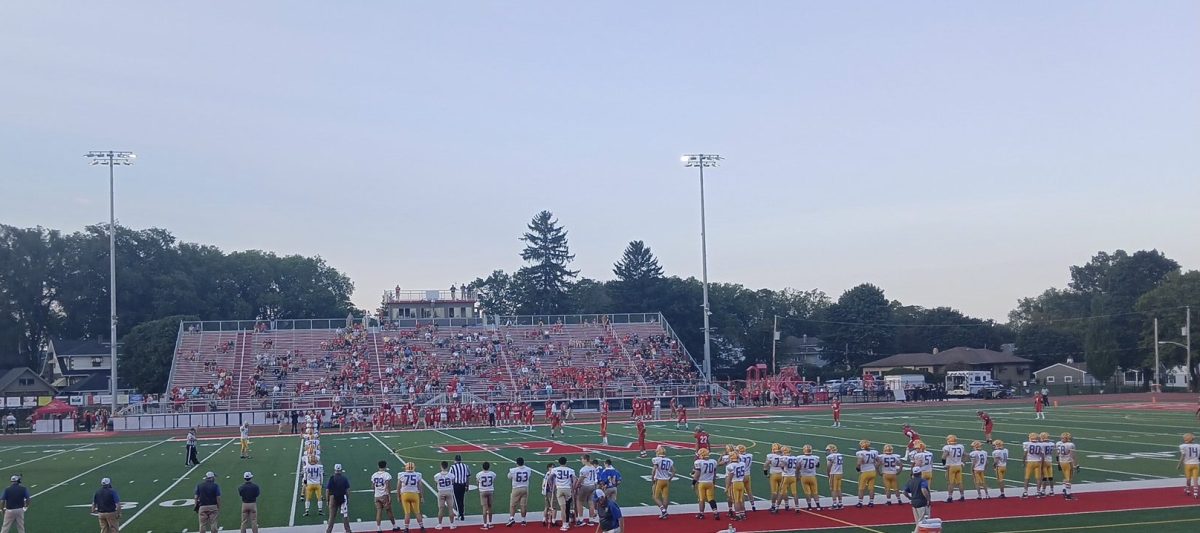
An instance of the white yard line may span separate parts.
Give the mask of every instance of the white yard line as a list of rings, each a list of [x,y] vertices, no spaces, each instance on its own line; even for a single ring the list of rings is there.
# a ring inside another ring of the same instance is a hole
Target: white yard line
[[[10,469],[42,460],[66,453],[72,452],[81,449],[85,448],[89,445],[84,445],[68,450],[64,450],[27,461],[10,465],[0,464],[0,468],[6,469]]]
[[[301,470],[304,459],[303,455],[305,446],[303,440],[299,446],[298,456],[296,462],[296,471],[294,475],[295,480],[294,487],[291,496],[291,508],[289,516],[289,527],[295,526],[295,520],[299,498],[299,490],[300,486]],[[331,515],[334,513],[331,509]]]
[[[56,488],[64,485],[94,471],[127,458],[165,443],[170,442],[170,438],[135,451],[107,462],[90,469],[49,487],[35,494],[30,496],[31,500],[34,497],[39,496]]]
[[[393,456],[397,458],[402,464],[408,462],[390,447],[375,434],[375,432],[369,432],[370,435]],[[437,494],[437,490],[422,476],[422,483],[436,499]],[[399,469],[403,471],[403,466]]]
[[[123,527],[128,528],[130,524],[146,511],[152,508],[154,504],[168,492],[176,486],[201,465],[199,464],[194,465],[186,472],[172,483],[149,502],[143,506],[130,518],[124,522]],[[226,443],[219,447],[213,452],[205,457],[204,460],[207,461],[218,453],[224,448],[238,439],[229,439]]]
[[[492,450],[486,448],[486,446],[481,446],[485,451],[502,459],[507,463],[515,461],[507,457]],[[475,443],[462,439],[440,430],[435,430],[436,432],[463,443],[470,445]],[[545,477],[544,473],[532,468],[531,469],[533,472]]]

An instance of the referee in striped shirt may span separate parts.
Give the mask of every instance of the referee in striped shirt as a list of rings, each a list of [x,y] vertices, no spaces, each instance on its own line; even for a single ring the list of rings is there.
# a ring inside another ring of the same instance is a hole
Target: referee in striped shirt
[[[464,503],[465,495],[469,488],[469,481],[471,472],[469,466],[462,462],[461,455],[456,455],[454,464],[450,466],[450,472],[453,477],[453,490],[459,517],[463,517],[465,513]]]

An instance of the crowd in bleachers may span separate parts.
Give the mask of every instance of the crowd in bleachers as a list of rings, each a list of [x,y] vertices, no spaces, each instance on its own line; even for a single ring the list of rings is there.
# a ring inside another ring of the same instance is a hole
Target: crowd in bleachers
[[[651,384],[677,384],[691,382],[697,380],[697,372],[693,363],[685,354],[676,339],[660,334],[641,336],[635,332],[622,335],[621,342],[630,351],[633,362],[645,380]]]

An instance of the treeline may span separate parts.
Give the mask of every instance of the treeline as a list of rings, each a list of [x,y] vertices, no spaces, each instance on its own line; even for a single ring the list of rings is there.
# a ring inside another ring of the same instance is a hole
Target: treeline
[[[778,315],[781,336],[813,336],[821,338],[824,358],[833,365],[823,373],[855,372],[862,363],[896,353],[924,352],[960,346],[1000,349],[1003,344],[1015,342],[1018,354],[1034,359],[1036,368],[1067,360],[1086,361],[1094,375],[1109,376],[1119,368],[1149,370],[1153,360],[1153,319],[1158,316],[1162,338],[1180,340],[1186,304],[1200,309],[1200,271],[1181,272],[1179,264],[1157,251],[1117,252],[1096,254],[1087,264],[1070,267],[1071,282],[1066,289],[1049,289],[1039,296],[1020,300],[1007,324],[971,317],[948,307],[923,308],[888,299],[882,289],[867,282],[845,291],[835,300],[820,290],[751,289],[738,284],[710,283],[710,303],[714,372],[721,376],[738,376],[751,363],[770,363],[773,320]],[[572,260],[565,229],[546,211],[536,214],[521,239],[526,243],[519,256],[527,263],[514,274],[498,270],[471,283],[480,293],[482,306],[492,314],[662,312],[694,357],[702,355],[701,281],[667,275],[647,244],[633,240],[613,266],[614,280],[604,281],[582,277],[569,267]],[[1186,357],[1182,349],[1169,347],[1161,353],[1164,366],[1180,365]]]
[[[922,308],[887,299],[882,289],[868,283],[852,288],[834,300],[820,290],[751,289],[739,284],[709,283],[714,374],[736,376],[750,363],[770,362],[774,319],[778,315],[780,335],[820,337],[833,372],[852,372],[862,363],[893,353],[922,352],[962,345],[999,349],[1001,344],[1014,341],[1016,333],[1006,325],[971,317],[949,308]],[[603,281],[582,277],[568,267],[575,257],[570,252],[566,230],[546,211],[536,214],[521,239],[526,245],[519,253],[526,265],[513,274],[498,270],[470,284],[479,292],[482,307],[491,314],[545,314],[662,312],[692,354],[699,358],[703,352],[702,282],[696,279],[666,276],[652,250],[641,241],[632,241],[613,265],[614,280]]]
[[[172,316],[189,316],[216,319],[326,318],[344,316],[352,307],[349,299],[354,287],[349,278],[324,262],[320,257],[282,256],[256,250],[226,253],[213,246],[180,242],[167,230],[157,228],[136,230],[118,226],[116,236],[118,339],[122,339],[137,326]],[[36,367],[40,350],[48,338],[109,338],[109,241],[107,225],[90,226],[72,234],[40,227],[24,229],[0,224],[0,356],[5,366],[24,365]],[[127,377],[145,371],[150,362],[131,357],[122,360],[120,368]],[[162,390],[166,371],[159,366],[163,376],[133,383],[149,391]],[[135,336],[125,348],[125,352],[144,350]]]

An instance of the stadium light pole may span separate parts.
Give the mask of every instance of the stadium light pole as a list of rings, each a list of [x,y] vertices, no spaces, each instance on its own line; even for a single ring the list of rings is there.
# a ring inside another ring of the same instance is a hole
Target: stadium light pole
[[[706,222],[705,217],[704,184],[704,167],[716,167],[719,161],[723,159],[719,154],[686,154],[680,157],[685,167],[695,167],[699,169],[701,218],[702,258],[703,301],[702,306],[703,310],[704,344],[704,370],[706,383],[711,384],[712,380],[711,363],[710,332],[709,320],[710,310],[708,295],[709,284],[707,274]]]
[[[110,222],[109,229],[110,259],[109,263],[110,269],[110,365],[111,410],[109,420],[113,419],[117,413],[118,408],[117,395],[118,391],[117,344],[116,284],[115,251],[115,189],[114,168],[119,165],[130,166],[137,155],[128,151],[91,151],[84,155],[90,160],[91,165],[109,166],[110,202]]]

